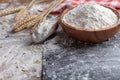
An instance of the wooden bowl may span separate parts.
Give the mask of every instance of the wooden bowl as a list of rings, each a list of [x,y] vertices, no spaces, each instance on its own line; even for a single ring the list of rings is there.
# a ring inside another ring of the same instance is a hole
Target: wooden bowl
[[[111,7],[103,6],[109,8],[110,9],[116,14],[118,18],[118,22],[114,25],[107,27],[103,29],[95,30],[85,30],[84,28],[80,28],[72,26],[66,23],[62,20],[64,16],[70,9],[67,9],[61,14],[60,19],[59,21],[61,25],[64,32],[75,39],[76,39],[83,42],[90,42],[94,43],[106,41],[106,40],[115,35],[115,33],[117,33],[120,27],[120,21],[119,14],[117,10]]]

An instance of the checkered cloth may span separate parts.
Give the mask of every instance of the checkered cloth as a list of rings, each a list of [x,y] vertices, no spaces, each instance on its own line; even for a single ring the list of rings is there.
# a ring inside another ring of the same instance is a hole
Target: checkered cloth
[[[78,5],[80,5],[84,3],[90,2],[94,2],[102,4],[107,6],[111,6],[116,8],[119,9],[120,7],[120,0],[64,0],[63,3],[62,3],[51,13],[57,14],[61,13],[63,10],[69,7],[74,7]],[[40,10],[42,10],[48,7],[49,6],[51,5],[49,4],[46,6],[47,5],[43,6],[44,7]]]

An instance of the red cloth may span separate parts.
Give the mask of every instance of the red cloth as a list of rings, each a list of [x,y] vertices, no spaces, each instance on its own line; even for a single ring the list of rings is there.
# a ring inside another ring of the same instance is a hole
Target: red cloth
[[[51,13],[58,14],[62,12],[62,11],[68,7],[74,7],[81,4],[89,2],[94,2],[102,4],[109,6],[115,7],[116,8],[120,8],[120,0],[64,0],[63,3],[62,3]],[[51,4],[47,5],[47,7],[44,7],[44,9],[48,7],[49,6],[51,6],[49,5]]]

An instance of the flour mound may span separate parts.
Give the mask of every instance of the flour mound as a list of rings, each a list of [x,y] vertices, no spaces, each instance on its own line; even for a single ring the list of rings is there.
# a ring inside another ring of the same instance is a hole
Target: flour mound
[[[68,12],[68,13],[64,15],[63,20],[64,22],[68,23],[68,24],[73,26],[76,27],[84,27],[82,28],[87,29],[96,30],[105,28],[115,24],[116,22],[117,24],[118,19],[116,14],[111,10],[107,8],[96,3],[91,2],[78,6],[73,9],[69,11]]]

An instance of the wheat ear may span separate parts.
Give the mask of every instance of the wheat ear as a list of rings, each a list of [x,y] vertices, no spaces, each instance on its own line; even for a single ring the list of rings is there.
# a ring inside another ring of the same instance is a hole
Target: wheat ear
[[[60,4],[63,0],[55,0],[54,4],[40,14],[34,19],[30,21],[27,22],[19,27],[14,29],[13,31],[16,32],[23,30],[25,28],[31,28],[32,26],[32,31],[34,31],[37,26],[41,23],[52,10]]]
[[[18,6],[18,7],[5,10],[1,12],[0,13],[0,17],[4,16],[15,13],[19,11],[25,7],[26,6]]]
[[[37,19],[33,19],[33,20],[27,22],[19,27],[13,29],[13,32],[17,32],[22,30],[26,28],[29,28],[33,26],[40,21],[39,20],[37,17]]]
[[[30,15],[25,18],[17,23],[16,24],[14,28],[15,29],[21,26],[22,25],[23,25],[28,22],[32,20],[37,17],[36,13],[35,15],[31,15],[30,17]]]
[[[38,15],[35,14],[33,15],[26,16],[23,20],[22,20],[18,22],[15,26],[13,30],[13,32],[17,32],[22,30],[28,27],[26,26],[30,24],[27,24]]]
[[[52,5],[42,13],[43,16],[40,15],[42,14],[38,15],[38,17],[36,17],[36,20],[39,19],[37,23],[36,21],[36,24],[32,29],[31,31],[34,32],[35,29],[43,20],[44,19],[48,16],[50,12],[62,2],[64,1],[62,0],[55,0],[53,4],[54,5]]]

